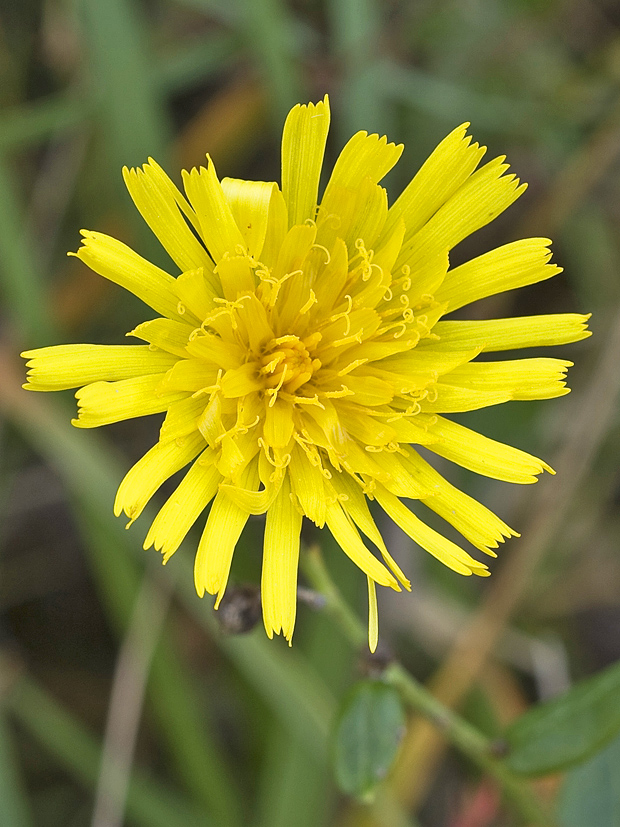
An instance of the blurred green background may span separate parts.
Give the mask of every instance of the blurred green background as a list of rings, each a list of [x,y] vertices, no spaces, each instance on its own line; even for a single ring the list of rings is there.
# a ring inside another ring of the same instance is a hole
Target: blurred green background
[[[620,658],[619,451],[616,405],[620,374],[620,6],[612,0],[151,0],[1,0],[0,11],[0,821],[1,827],[198,827],[354,827],[420,825],[433,827],[480,827],[518,823],[489,781],[413,719],[393,772],[374,805],[355,803],[337,791],[328,762],[334,713],[353,681],[374,668],[309,601],[302,602],[292,650],[281,640],[267,641],[261,627],[242,637],[221,631],[209,597],[197,599],[191,577],[194,534],[162,571],[156,552],[142,550],[148,514],[128,533],[112,515],[113,494],[124,472],[156,439],[160,416],[88,432],[71,429],[72,395],[25,394],[18,354],[21,349],[63,342],[122,343],[124,332],[147,318],[141,303],[64,254],[78,246],[81,227],[116,235],[165,268],[171,266],[124,192],[120,169],[154,156],[178,183],[180,168],[198,165],[209,151],[221,176],[279,179],[279,134],[289,106],[330,93],[333,125],[328,147],[328,166],[354,130],[377,131],[405,144],[405,155],[386,183],[394,199],[438,141],[464,120],[492,157],[503,153],[530,188],[508,212],[454,250],[455,263],[523,235],[551,236],[562,274],[554,280],[468,307],[469,318],[560,312],[592,312],[593,338],[550,354],[574,360],[571,397],[545,402],[518,402],[459,417],[468,425],[546,458],[559,474],[525,490],[442,465],[447,477],[492,508],[523,534],[503,548],[487,582],[472,582],[445,569],[391,526],[384,527],[391,548],[414,583],[412,594],[380,595],[381,641],[421,680],[491,736],[530,706]],[[612,788],[594,769],[589,775],[545,778],[539,795],[560,802],[562,827],[615,826],[620,808],[594,811]],[[327,563],[352,605],[365,617],[365,579],[324,534],[306,537],[322,543]],[[232,585],[258,582],[263,525],[252,521],[235,556]],[[110,806],[110,789],[120,790],[131,775],[125,808]],[[620,777],[618,746],[606,764]],[[130,765],[119,773],[114,750]]]

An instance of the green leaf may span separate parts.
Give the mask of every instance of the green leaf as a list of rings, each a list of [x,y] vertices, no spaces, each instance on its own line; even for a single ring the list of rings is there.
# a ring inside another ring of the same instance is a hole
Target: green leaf
[[[620,827],[620,738],[616,738],[607,747],[584,764],[572,770],[566,777],[560,792],[558,807],[558,817],[561,827],[591,827],[591,825],[605,825],[605,827]]]
[[[390,769],[405,729],[405,717],[399,694],[395,689],[379,681],[366,680],[356,684],[345,699],[334,733],[334,763],[337,782],[343,791],[364,801],[372,800],[377,787]]]
[[[537,706],[520,717],[508,730],[506,737],[510,750],[505,761],[514,772],[530,775],[542,775],[564,769],[585,761],[616,735],[620,730],[620,661],[592,677],[583,681],[559,697]]]

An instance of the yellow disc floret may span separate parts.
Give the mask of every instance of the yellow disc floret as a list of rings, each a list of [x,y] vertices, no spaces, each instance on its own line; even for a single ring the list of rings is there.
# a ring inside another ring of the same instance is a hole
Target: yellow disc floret
[[[264,378],[266,388],[280,390],[293,394],[312,378],[313,373],[321,367],[319,359],[311,357],[308,347],[313,348],[321,334],[317,334],[304,340],[293,334],[288,334],[271,340],[265,348],[265,352],[260,361],[261,366],[260,373]]]

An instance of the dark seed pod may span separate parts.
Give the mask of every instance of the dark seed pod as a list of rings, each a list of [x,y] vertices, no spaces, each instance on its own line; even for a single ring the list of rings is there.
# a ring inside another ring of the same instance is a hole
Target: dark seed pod
[[[216,615],[222,631],[227,634],[242,634],[250,632],[261,618],[261,609],[260,592],[257,586],[250,585],[241,585],[228,588],[221,601]]]

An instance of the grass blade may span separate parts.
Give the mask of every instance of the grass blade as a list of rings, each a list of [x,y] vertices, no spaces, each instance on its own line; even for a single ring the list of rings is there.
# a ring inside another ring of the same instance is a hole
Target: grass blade
[[[101,758],[101,750],[94,736],[84,727],[48,693],[27,676],[18,680],[6,702],[7,708],[20,723],[41,743],[45,746],[76,779],[89,787],[94,787],[98,776]],[[141,827],[206,827],[210,823],[203,816],[199,817],[177,794],[163,788],[160,782],[156,782],[145,774],[134,769],[129,786],[127,801],[127,814],[132,823]]]
[[[46,288],[40,277],[40,273],[32,247],[25,235],[23,213],[6,160],[0,154],[0,282],[10,317],[24,339],[31,347],[48,344],[52,339],[53,327],[45,310],[46,302]]]
[[[254,53],[273,103],[274,117],[278,123],[283,120],[291,107],[300,101],[301,86],[298,68],[294,58],[300,50],[295,28],[286,5],[280,0],[243,0],[245,23],[245,34],[250,48]]]
[[[110,161],[117,170],[124,164],[135,165],[143,163],[150,153],[164,159],[168,134],[168,127],[161,100],[154,79],[153,65],[143,35],[146,28],[139,18],[137,6],[124,0],[78,0],[83,23],[84,49],[89,58],[96,108],[107,133]]]
[[[12,746],[12,735],[5,719],[4,711],[0,711],[0,802],[2,802],[2,820],[6,827],[32,827],[33,822],[27,801],[24,787],[14,756]]]

